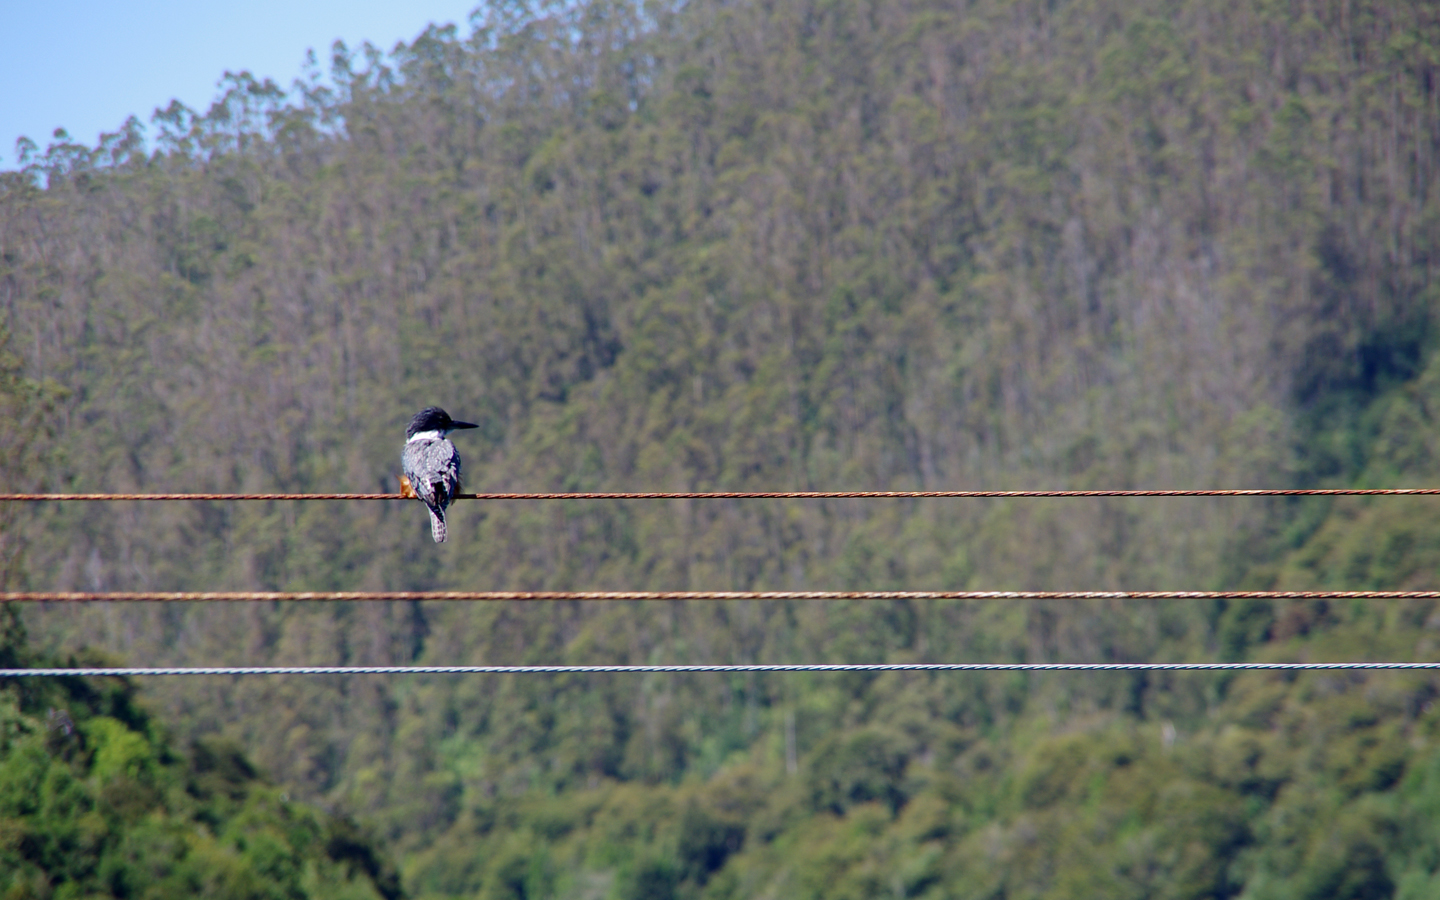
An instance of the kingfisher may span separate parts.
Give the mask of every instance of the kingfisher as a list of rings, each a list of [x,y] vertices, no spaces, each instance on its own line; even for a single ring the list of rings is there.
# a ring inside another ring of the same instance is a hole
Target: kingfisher
[[[447,535],[445,511],[459,491],[461,479],[461,459],[455,447],[447,438],[450,431],[477,428],[475,424],[453,420],[445,410],[432,406],[422,410],[412,418],[407,428],[407,439],[402,452],[402,468],[413,494],[425,503],[430,513],[432,536],[436,543],[445,542]]]

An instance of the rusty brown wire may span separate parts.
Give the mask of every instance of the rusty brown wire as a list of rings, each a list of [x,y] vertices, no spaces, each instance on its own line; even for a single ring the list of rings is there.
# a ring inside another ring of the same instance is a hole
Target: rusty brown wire
[[[514,493],[492,492],[458,494],[457,499],[503,501],[568,500],[743,499],[911,499],[934,498],[1073,498],[1134,497],[1256,497],[1279,496],[1387,496],[1440,495],[1440,488],[1359,489],[1355,488],[1326,489],[1066,490],[871,491],[681,492],[542,492]],[[0,502],[121,501],[161,501],[398,500],[406,498],[398,493],[0,493]]]
[[[0,592],[0,602],[275,602],[320,601],[341,602],[380,601],[521,601],[525,602],[582,601],[793,600],[1129,600],[1240,599],[1298,600],[1334,599],[1440,599],[1440,591],[1229,591],[364,591],[269,592],[265,591],[207,592],[128,591],[108,592]]]
[[[565,665],[525,665],[283,666],[151,667],[0,669],[0,679],[46,677],[241,676],[337,675],[558,674],[814,672],[1001,672],[1030,671],[1057,672],[1213,671],[1439,670],[1440,662],[1410,661],[1341,661],[1337,662],[1242,662],[1220,663],[1151,662],[1133,663],[911,663],[731,664]]]

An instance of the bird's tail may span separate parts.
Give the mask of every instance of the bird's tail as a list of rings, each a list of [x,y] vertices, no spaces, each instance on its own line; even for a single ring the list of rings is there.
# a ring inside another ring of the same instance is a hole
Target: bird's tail
[[[444,509],[436,506],[428,506],[431,519],[432,537],[435,543],[442,543],[446,541],[447,535],[447,526]]]

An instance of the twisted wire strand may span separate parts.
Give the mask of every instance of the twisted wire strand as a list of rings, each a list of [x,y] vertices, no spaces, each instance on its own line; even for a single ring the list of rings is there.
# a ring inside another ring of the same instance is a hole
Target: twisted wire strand
[[[1296,670],[1440,670],[1440,662],[1397,662],[1287,662],[1185,663],[923,663],[862,664],[609,665],[454,666],[262,666],[69,668],[0,669],[0,678],[43,677],[97,677],[297,675],[516,674],[609,674],[799,672],[886,672],[895,671],[1000,672],[1012,671],[1065,672]]]
[[[153,591],[92,592],[0,592],[0,602],[47,602],[70,603],[107,602],[321,602],[414,601],[481,602],[635,601],[840,600],[890,601],[897,600],[1157,600],[1254,599],[1277,600],[1358,599],[1393,600],[1440,599],[1440,591],[1329,590],[1313,591],[1227,591],[387,591],[353,592],[336,591],[290,592],[245,591],[229,592],[175,592]]]
[[[1082,498],[1109,497],[1254,497],[1277,496],[1389,496],[1440,495],[1440,488],[1369,489],[1334,488],[1328,489],[1116,490],[831,491],[729,492],[590,492],[464,493],[456,495],[456,499],[489,500],[643,500],[666,499],[838,499],[973,498]],[[398,500],[406,498],[400,493],[0,493],[0,502],[116,501],[365,500]]]

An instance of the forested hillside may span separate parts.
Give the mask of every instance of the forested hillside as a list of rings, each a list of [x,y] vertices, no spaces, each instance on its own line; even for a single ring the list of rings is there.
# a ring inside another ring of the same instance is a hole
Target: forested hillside
[[[1440,12],[1426,2],[766,2],[595,3],[487,5],[468,34],[436,29],[392,53],[342,48],[294,89],[231,75],[210,111],[173,107],[92,147],[27,146],[23,171],[0,174],[0,308],[8,334],[1,396],[6,484],[66,490],[395,491],[406,420],[432,402],[482,427],[456,435],[471,489],[516,491],[1412,486],[1440,485],[1440,357],[1434,353],[1440,238]],[[783,897],[829,896],[1370,898],[1435,894],[1440,683],[1425,675],[1198,676],[718,676],[154,680],[142,692],[184,739],[234,738],[276,782],[376,825],[417,897]],[[937,589],[1436,588],[1440,570],[1434,498],[1277,502],[1205,500],[458,503],[439,547],[417,503],[58,504],[0,511],[6,584],[51,589]],[[90,646],[132,663],[803,662],[1437,658],[1437,608],[1418,603],[834,603],[79,607],[26,609],[30,632],[53,653]]]
[[[293,804],[282,788],[266,782],[234,744],[214,737],[197,740],[185,754],[175,749],[162,727],[136,700],[133,686],[120,679],[73,679],[12,682],[0,687],[0,884],[7,898],[89,897],[220,898],[291,897],[391,900],[401,896],[396,872],[354,822]],[[44,667],[63,662],[32,653],[14,608],[0,611],[0,663],[7,667]]]

